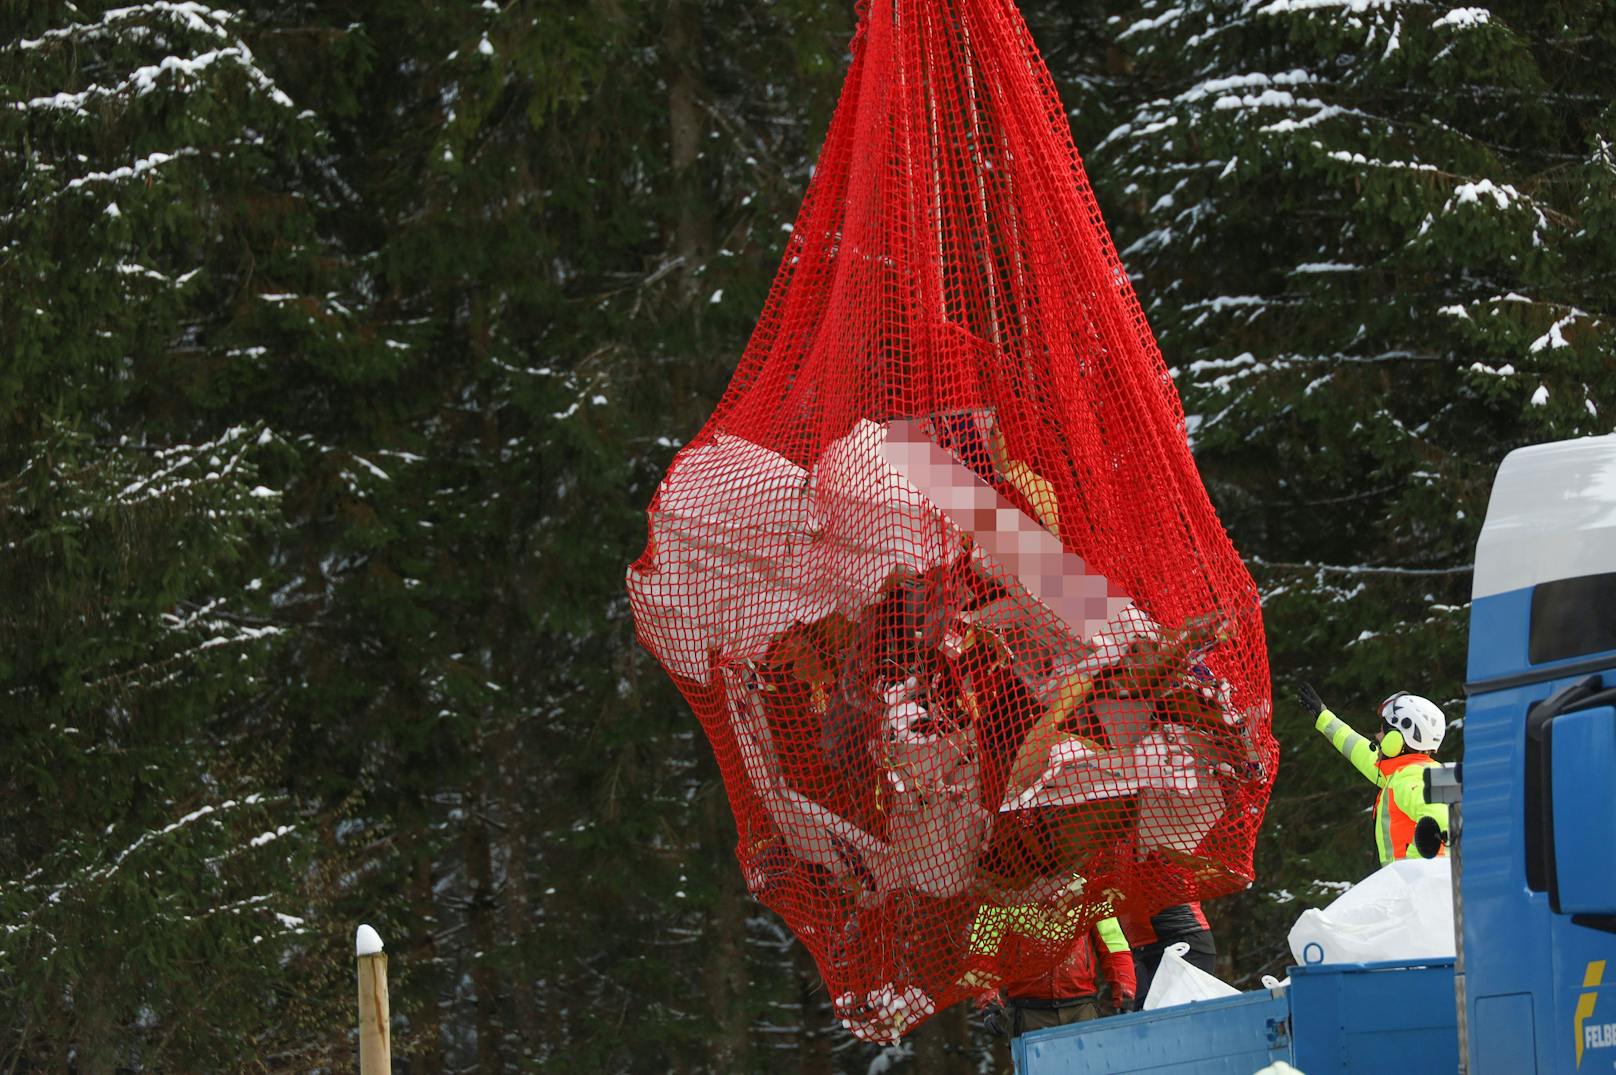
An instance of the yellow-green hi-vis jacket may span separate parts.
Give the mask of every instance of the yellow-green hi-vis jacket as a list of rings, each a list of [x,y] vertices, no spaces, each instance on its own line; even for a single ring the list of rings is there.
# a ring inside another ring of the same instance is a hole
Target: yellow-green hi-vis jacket
[[[1422,857],[1413,842],[1414,829],[1421,818],[1431,816],[1444,831],[1448,831],[1448,807],[1444,804],[1430,804],[1425,801],[1423,771],[1438,764],[1427,754],[1413,753],[1383,759],[1369,739],[1358,734],[1327,709],[1318,714],[1316,727],[1347,760],[1378,789],[1374,812],[1376,843],[1381,866],[1397,859]],[[1439,855],[1447,853],[1444,846]]]

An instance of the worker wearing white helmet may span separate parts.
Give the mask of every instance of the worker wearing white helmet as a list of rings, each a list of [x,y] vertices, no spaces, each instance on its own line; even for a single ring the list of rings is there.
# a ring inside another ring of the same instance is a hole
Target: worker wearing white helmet
[[[1397,859],[1425,857],[1415,839],[1416,828],[1429,817],[1424,829],[1448,832],[1448,806],[1425,801],[1424,770],[1438,764],[1432,757],[1443,741],[1447,723],[1441,708],[1428,699],[1401,691],[1382,702],[1378,710],[1381,724],[1372,742],[1354,731],[1332,713],[1312,687],[1304,684],[1299,696],[1303,705],[1316,715],[1316,727],[1347,760],[1378,789],[1374,813],[1377,850],[1382,865]],[[1447,852],[1440,842],[1431,839],[1425,852],[1441,855]]]

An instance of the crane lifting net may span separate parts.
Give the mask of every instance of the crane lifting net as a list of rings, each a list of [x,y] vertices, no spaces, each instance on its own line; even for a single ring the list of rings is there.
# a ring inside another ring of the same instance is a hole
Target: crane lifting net
[[[1191,456],[1179,398],[1095,203],[1051,77],[1011,0],[878,0],[862,8],[848,76],[816,169],[756,329],[712,418],[675,457],[650,506],[648,546],[627,574],[637,633],[694,708],[715,753],[738,828],[737,857],[750,893],[781,916],[818,963],[842,1022],[865,1040],[891,1041],[952,1003],[1060,963],[1098,917],[1218,896],[1244,887],[1277,759],[1258,592],[1216,517]]]

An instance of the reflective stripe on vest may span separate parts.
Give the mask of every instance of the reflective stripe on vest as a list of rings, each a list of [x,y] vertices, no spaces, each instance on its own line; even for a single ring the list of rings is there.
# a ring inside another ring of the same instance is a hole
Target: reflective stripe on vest
[[[1394,774],[1405,767],[1416,765],[1425,768],[1438,764],[1427,754],[1411,754],[1393,758],[1379,760],[1376,764],[1383,777],[1383,783],[1376,800],[1375,813],[1377,849],[1381,866],[1410,855],[1416,821],[1401,809],[1392,793],[1391,782]],[[1438,855],[1447,854],[1444,847]],[[1416,849],[1412,857],[1420,857]]]

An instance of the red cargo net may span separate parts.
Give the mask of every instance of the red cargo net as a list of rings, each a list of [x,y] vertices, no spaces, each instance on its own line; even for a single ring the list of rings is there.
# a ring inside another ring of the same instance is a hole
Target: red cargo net
[[[1098,211],[1048,71],[1009,0],[876,0],[863,11],[844,92],[761,318],[717,411],[674,461],[651,503],[648,548],[627,574],[637,633],[694,707],[716,754],[740,833],[737,854],[749,890],[784,919],[817,960],[841,1018],[864,1039],[891,1041],[948,1004],[1058,963],[1107,909],[1148,910],[1243,888],[1276,761],[1258,593],[1213,512],[1189,452],[1179,399]]]

